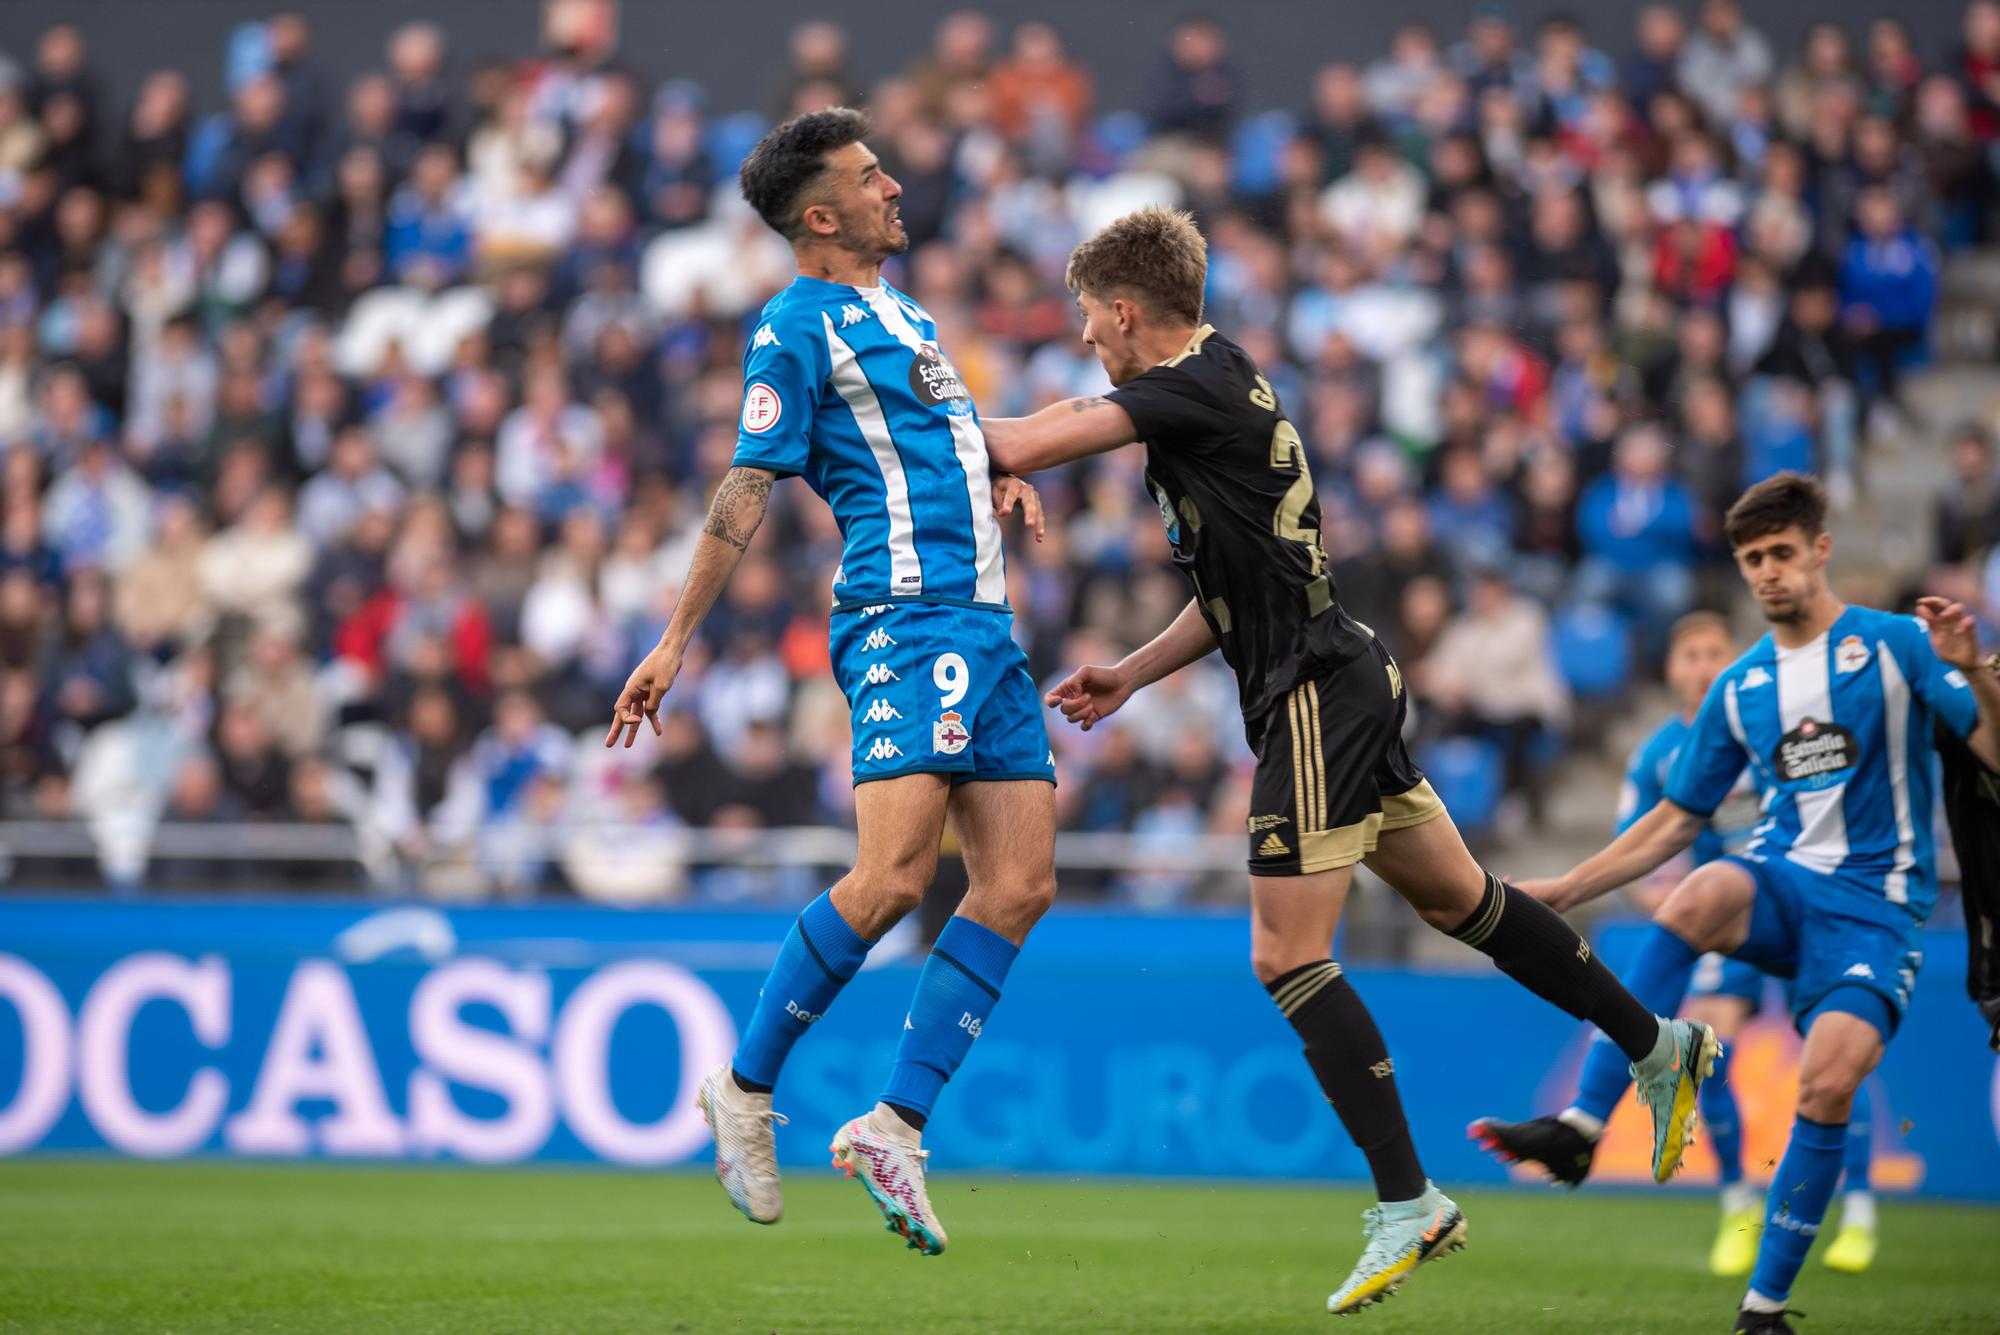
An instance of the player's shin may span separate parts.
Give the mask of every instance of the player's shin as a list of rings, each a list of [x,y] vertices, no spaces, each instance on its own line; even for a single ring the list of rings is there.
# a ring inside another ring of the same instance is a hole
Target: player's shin
[[[737,1084],[747,1090],[769,1092],[792,1046],[825,1011],[860,966],[872,944],[856,933],[834,907],[828,892],[821,895],[802,911],[784,940],[731,1064]]]
[[[1266,984],[1269,993],[1304,1042],[1306,1059],[1337,1115],[1370,1164],[1379,1200],[1387,1203],[1413,1200],[1423,1194],[1426,1182],[1400,1101],[1385,1043],[1365,1005],[1332,960],[1321,960],[1290,971]]]
[[[1767,1203],[1765,1227],[1746,1306],[1760,1311],[1781,1308],[1820,1228],[1840,1175],[1847,1130],[1846,1123],[1821,1123],[1801,1115],[1796,1118],[1790,1142],[1773,1179]]]
[[[942,1088],[966,1056],[991,1013],[1019,947],[992,929],[961,915],[954,915],[942,929],[921,972],[889,1079],[880,1099],[912,1126],[922,1129]]]
[[[1491,957],[1499,968],[1530,990],[1575,1017],[1595,1024],[1634,1062],[1644,1061],[1664,1039],[1657,1013],[1626,989],[1563,918],[1548,906],[1488,873],[1480,906],[1447,934]]]

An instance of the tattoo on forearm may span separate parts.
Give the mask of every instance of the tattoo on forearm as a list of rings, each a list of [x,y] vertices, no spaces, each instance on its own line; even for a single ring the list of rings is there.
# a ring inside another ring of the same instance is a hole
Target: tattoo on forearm
[[[713,500],[703,532],[731,545],[739,551],[745,550],[764,516],[773,479],[751,470],[733,467],[726,475]]]
[[[1071,408],[1073,413],[1081,413],[1098,407],[1109,406],[1111,402],[1106,396],[1093,396],[1084,398],[1078,398],[1071,401]]]

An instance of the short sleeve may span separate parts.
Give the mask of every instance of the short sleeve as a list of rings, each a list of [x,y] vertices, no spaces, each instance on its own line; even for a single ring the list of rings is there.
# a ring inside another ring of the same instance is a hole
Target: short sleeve
[[[1749,758],[1728,724],[1728,693],[1734,682],[1726,675],[1714,682],[1682,744],[1665,785],[1663,797],[1685,810],[1704,817],[1711,816],[1730,793]]]
[[[1940,723],[1963,740],[1978,726],[1979,715],[1977,699],[1964,673],[1938,658],[1931,644],[1928,631],[1921,622],[1912,618],[1900,620],[1898,656],[1913,693],[1922,701]]]
[[[1107,397],[1125,411],[1134,424],[1138,439],[1153,446],[1169,440],[1178,448],[1205,449],[1230,431],[1231,421],[1205,384],[1182,367],[1161,365],[1152,368],[1130,382],[1111,391]]]
[[[744,356],[743,395],[738,440],[732,466],[764,468],[780,476],[800,475],[807,466],[812,422],[822,379],[815,350],[807,345],[807,334],[795,330],[780,333],[772,321],[759,325]]]
[[[1656,805],[1662,797],[1661,768],[1653,754],[1654,742],[1650,739],[1634,751],[1630,759],[1619,796],[1615,833],[1621,834]]]

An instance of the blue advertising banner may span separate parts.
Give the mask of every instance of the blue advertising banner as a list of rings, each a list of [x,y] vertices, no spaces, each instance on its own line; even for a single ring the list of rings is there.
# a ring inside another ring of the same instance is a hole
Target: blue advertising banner
[[[708,1138],[692,1097],[703,1074],[727,1059],[786,923],[786,914],[214,901],[165,903],[0,899],[0,1154],[93,1149],[140,1156],[215,1155],[666,1165],[702,1160]],[[1290,1032],[1249,974],[1241,914],[1124,915],[1060,910],[1044,923],[1010,976],[1006,996],[933,1118],[926,1139],[938,1167],[1055,1173],[1361,1179],[1366,1170],[1313,1083]],[[1505,1174],[1463,1136],[1472,1117],[1549,1111],[1566,1099],[1586,1037],[1569,1020],[1497,974],[1359,969],[1352,974],[1386,1034],[1427,1167],[1442,1181],[1499,1181]],[[1957,984],[1962,934],[1934,932],[1911,1015],[1875,1079],[1878,1187],[2000,1200],[2000,1071]],[[831,1130],[872,1103],[887,1073],[920,958],[882,948],[795,1052],[779,1090],[781,1159],[820,1165]],[[1753,1167],[1775,1157],[1789,1126],[1799,1044],[1776,1004],[1738,1041],[1734,1069]],[[1599,1153],[1599,1179],[1646,1181],[1644,1116],[1627,1100]],[[1698,1145],[1684,1182],[1712,1181],[1712,1163]]]

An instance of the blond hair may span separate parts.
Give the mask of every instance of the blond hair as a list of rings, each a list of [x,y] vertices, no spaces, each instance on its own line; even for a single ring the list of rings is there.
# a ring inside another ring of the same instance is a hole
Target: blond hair
[[[1074,249],[1064,278],[1070,290],[1104,298],[1123,295],[1133,297],[1157,316],[1172,317],[1194,324],[1200,322],[1207,269],[1207,243],[1188,212],[1152,206],[1140,209],[1113,221]]]

